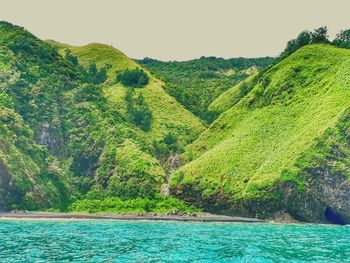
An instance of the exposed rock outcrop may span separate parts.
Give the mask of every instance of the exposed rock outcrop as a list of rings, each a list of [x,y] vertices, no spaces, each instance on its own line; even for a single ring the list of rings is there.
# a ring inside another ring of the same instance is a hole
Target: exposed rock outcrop
[[[39,132],[37,138],[37,143],[38,143],[45,146],[56,156],[62,153],[63,147],[62,139],[56,134],[55,133],[54,129],[50,124],[46,122],[47,123],[42,123],[41,128],[40,126]]]
[[[19,189],[15,187],[15,183],[11,177],[8,169],[5,163],[0,158],[0,211],[8,211],[12,208],[8,205],[14,202],[18,202],[23,195],[23,194]]]
[[[165,168],[167,175],[164,183],[161,187],[160,193],[165,196],[170,196],[169,183],[170,182],[172,173],[180,167],[184,162],[180,155],[176,153],[171,153],[165,163]]]
[[[292,186],[286,184],[282,186],[283,194],[283,201],[285,204],[287,210],[297,219],[309,222],[317,222],[328,223],[326,222],[341,224],[350,224],[350,181],[342,175],[335,173],[331,173],[328,169],[315,173],[307,179],[307,189],[304,193],[297,190]]]
[[[170,194],[183,199],[207,211],[220,214],[240,216],[274,220],[282,215],[286,215],[290,216],[289,221],[293,219],[306,222],[317,223],[350,224],[350,182],[346,177],[336,174],[332,174],[328,171],[324,171],[319,174],[314,174],[308,178],[306,182],[307,186],[305,191],[298,190],[293,182],[284,182],[278,185],[273,191],[281,193],[278,200],[273,199],[249,200],[234,200],[222,191],[218,191],[208,196],[203,196],[203,191],[198,184],[186,185],[178,185],[170,190]]]
[[[7,169],[5,165],[1,159],[0,160],[0,211],[5,211],[9,209],[6,200],[5,200],[9,193],[9,189],[10,177]]]
[[[180,167],[184,162],[182,158],[181,158],[179,154],[175,153],[171,153],[168,158],[165,164],[166,170],[168,174],[170,174],[172,173]]]

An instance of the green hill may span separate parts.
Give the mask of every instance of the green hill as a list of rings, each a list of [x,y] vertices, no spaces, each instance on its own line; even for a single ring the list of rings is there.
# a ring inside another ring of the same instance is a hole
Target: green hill
[[[165,92],[163,87],[165,83],[153,77],[150,73],[146,73],[150,76],[150,82],[144,89],[135,89],[136,95],[142,93],[153,114],[152,129],[146,134],[152,139],[162,139],[168,133],[174,133],[185,143],[191,142],[203,131],[205,127],[197,117],[184,108],[172,97]],[[125,93],[128,88],[119,83],[116,83],[115,78],[117,73],[127,69],[131,69],[140,68],[141,66],[116,49],[110,46],[102,44],[91,44],[81,47],[74,47],[63,44],[63,49],[68,48],[76,55],[83,65],[87,66],[92,63],[96,63],[97,67],[101,68],[107,65],[111,65],[107,70],[108,79],[103,86],[104,91],[112,107],[118,108],[121,112],[125,112],[126,108],[126,104],[124,100]]]
[[[298,211],[295,206],[304,204],[296,196],[293,204],[285,204],[288,189],[282,188],[283,182],[292,182],[290,191],[297,195],[317,199],[319,211],[308,212],[320,220],[324,219],[324,212],[330,201],[326,194],[310,193],[310,177],[309,170],[327,163],[329,158],[336,158],[336,154],[329,156],[331,151],[336,149],[344,138],[340,137],[333,138],[332,144],[319,149],[318,141],[327,142],[327,134],[334,132],[343,125],[338,121],[343,117],[346,123],[350,99],[350,76],[348,71],[350,64],[350,51],[326,45],[309,45],[299,50],[271,68],[260,77],[250,93],[238,102],[232,103],[233,107],[223,113],[194,143],[187,147],[186,156],[191,161],[174,174],[171,184],[173,193],[209,209],[220,211],[228,211],[253,216],[257,215],[264,217],[276,211],[286,210],[295,217],[312,221],[305,211]],[[333,160],[338,170],[329,173],[349,175],[349,151],[347,147],[342,160]],[[339,205],[332,208],[340,210]],[[327,184],[321,180],[318,184]],[[344,216],[349,216],[348,211]]]
[[[65,210],[71,207],[81,210],[86,209],[87,200],[108,200],[108,210],[116,210],[122,200],[129,200],[129,206],[122,209],[135,210],[152,209],[157,199],[164,207],[156,206],[159,210],[180,208],[190,209],[177,200],[160,197],[159,193],[166,176],[163,164],[171,151],[180,151],[186,144],[195,139],[204,128],[200,120],[191,113],[186,110],[163,90],[162,83],[149,74],[149,84],[142,88],[131,90],[116,82],[116,73],[127,69],[139,67],[136,63],[117,50],[106,45],[92,44],[79,48],[53,42],[45,43],[23,29],[5,22],[0,22],[0,53],[1,77],[4,81],[1,87],[0,120],[1,141],[0,152],[1,180],[0,193],[2,208],[41,209],[51,208]],[[146,115],[151,126],[146,129],[139,125],[139,121],[145,121]],[[128,89],[132,93],[127,102],[125,94]],[[67,56],[65,48],[71,48],[71,53]],[[176,138],[169,143],[167,137]]]

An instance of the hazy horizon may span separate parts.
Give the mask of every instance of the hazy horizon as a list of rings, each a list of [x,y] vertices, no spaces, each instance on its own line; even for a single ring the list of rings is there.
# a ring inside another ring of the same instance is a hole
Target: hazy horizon
[[[167,61],[172,60],[187,60],[207,56],[212,56],[228,58],[235,57],[253,57],[276,56],[283,50],[288,40],[296,37],[298,33],[306,29],[311,30],[324,25],[328,26],[330,36],[333,37],[339,31],[350,27],[347,12],[350,7],[350,2],[343,0],[336,0],[326,3],[321,3],[315,0],[303,1],[297,0],[292,3],[283,0],[249,1],[251,2],[222,0],[215,1],[204,1],[194,0],[190,2],[184,0],[176,1],[161,0],[139,1],[135,0],[123,1],[102,0],[91,2],[80,0],[69,2],[68,0],[58,1],[37,0],[22,2],[18,0],[0,0],[1,6],[0,19],[22,26],[41,39],[49,39],[74,45],[82,45],[94,42],[112,45],[126,54],[130,57],[137,59],[148,57]]]

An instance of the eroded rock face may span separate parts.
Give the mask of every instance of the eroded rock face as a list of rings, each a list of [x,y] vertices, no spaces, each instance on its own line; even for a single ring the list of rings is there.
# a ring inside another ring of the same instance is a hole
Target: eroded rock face
[[[176,170],[183,164],[183,160],[178,153],[171,153],[167,159],[165,163],[165,168],[167,175],[165,181],[162,185],[160,191],[161,194],[165,196],[169,196],[170,194],[169,183],[171,179],[172,173]]]
[[[37,142],[42,145],[43,145],[49,149],[54,155],[58,155],[61,153],[62,149],[62,144],[60,140],[55,134],[53,129],[49,123],[43,123],[40,128],[39,131],[37,138]]]
[[[333,174],[326,170],[315,173],[307,179],[304,192],[296,189],[295,183],[287,181],[279,184],[276,188],[271,190],[275,192],[280,192],[281,199],[277,200],[246,200],[235,201],[224,193],[219,191],[210,196],[203,197],[202,190],[199,185],[195,184],[191,185],[181,185],[169,190],[171,194],[210,212],[222,214],[278,220],[281,214],[286,214],[299,221],[317,223],[350,224],[350,182],[345,176],[337,174]]]
[[[17,187],[16,189],[15,183],[11,177],[7,167],[6,166],[4,162],[0,158],[0,211],[8,211],[12,209],[10,208],[9,204],[17,202],[22,198],[23,194]]]
[[[341,175],[335,174],[331,175],[327,170],[323,175],[322,181],[316,180],[311,181],[310,186],[313,191],[318,198],[322,201],[327,204],[327,208],[332,210],[345,224],[350,224],[350,181],[345,177]],[[329,218],[326,219],[329,220]]]
[[[307,191],[299,193],[293,187],[285,188],[284,200],[286,204],[286,207],[294,217],[303,221],[329,223],[350,224],[350,181],[343,175],[332,173],[327,169],[325,170],[321,170],[312,174],[307,180]]]
[[[0,211],[5,211],[9,209],[6,200],[5,200],[9,193],[9,189],[10,177],[7,169],[5,165],[0,158]]]
[[[167,173],[170,174],[174,172],[176,170],[182,165],[184,161],[183,160],[180,156],[180,155],[175,153],[171,153],[168,158],[165,164]]]

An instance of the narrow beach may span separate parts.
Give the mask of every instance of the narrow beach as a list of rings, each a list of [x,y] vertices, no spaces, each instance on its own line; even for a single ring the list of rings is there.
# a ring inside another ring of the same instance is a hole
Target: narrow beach
[[[28,220],[43,220],[72,219],[77,219],[82,220],[87,219],[110,220],[137,221],[168,221],[191,222],[229,222],[236,223],[234,222],[249,223],[259,223],[268,222],[268,221],[252,218],[237,217],[216,215],[199,215],[194,216],[180,215],[134,215],[126,214],[128,215],[114,214],[81,214],[63,213],[41,212],[5,212],[0,214],[0,220],[21,220],[19,219]]]

